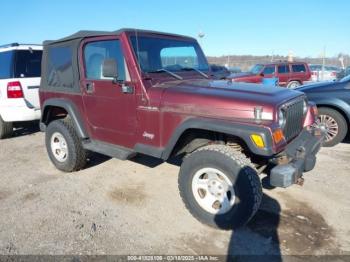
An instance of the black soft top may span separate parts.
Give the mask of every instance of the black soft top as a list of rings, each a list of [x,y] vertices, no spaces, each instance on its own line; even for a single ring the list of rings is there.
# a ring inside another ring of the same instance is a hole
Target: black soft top
[[[91,37],[100,36],[108,36],[119,35],[124,32],[132,33],[145,34],[145,33],[159,35],[165,35],[184,38],[195,40],[194,38],[182,35],[155,31],[129,28],[124,28],[114,31],[100,31],[82,30],[75,33],[69,36],[60,39],[54,40],[48,40],[43,42],[44,45],[51,45],[64,42]]]
[[[42,60],[42,73],[40,89],[44,91],[71,93],[81,93],[79,79],[80,78],[79,71],[78,50],[81,42],[86,38],[100,36],[112,36],[119,35],[124,32],[132,34],[149,34],[163,36],[168,36],[179,37],[187,39],[190,41],[196,41],[195,39],[190,37],[179,35],[153,31],[134,29],[128,29],[127,28],[114,31],[81,31],[66,37],[56,40],[52,40],[44,41],[43,55]]]

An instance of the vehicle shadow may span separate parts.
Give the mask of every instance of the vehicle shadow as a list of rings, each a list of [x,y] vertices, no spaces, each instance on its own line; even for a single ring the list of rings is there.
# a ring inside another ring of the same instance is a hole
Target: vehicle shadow
[[[136,156],[130,159],[129,160],[129,161],[146,166],[150,168],[155,168],[165,162],[161,159],[146,155],[141,154],[137,154]]]
[[[40,131],[39,124],[39,122],[20,122],[22,123],[17,123],[15,124],[13,132],[12,137],[19,137],[29,135],[36,133]]]
[[[165,161],[161,159],[146,155],[141,154],[137,154],[136,156],[130,159],[129,160],[135,163],[140,164],[146,166],[150,168],[154,168],[166,162],[172,165],[179,166],[181,166],[183,159],[183,157],[181,156],[170,158],[169,160]]]
[[[101,154],[94,152],[89,151],[87,159],[88,159],[87,164],[85,168],[86,169],[94,167],[103,163],[111,159],[111,157]]]
[[[350,144],[350,134],[348,134],[341,143]]]
[[[261,205],[257,212],[247,225],[241,228],[235,229],[232,230],[228,246],[226,261],[267,261],[278,262],[282,261],[281,245],[278,233],[278,229],[281,221],[281,206],[277,200],[264,193],[263,193]],[[217,226],[222,229],[227,229],[227,224],[222,224],[218,216],[214,218]],[[242,205],[239,201],[236,205]]]

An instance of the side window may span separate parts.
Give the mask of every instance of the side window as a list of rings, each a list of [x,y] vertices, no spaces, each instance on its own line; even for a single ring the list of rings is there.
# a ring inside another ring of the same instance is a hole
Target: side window
[[[104,59],[115,59],[117,63],[118,75],[118,80],[126,80],[125,65],[125,61],[120,42],[119,40],[106,40],[102,41],[92,42],[85,45],[84,51],[85,73],[86,78],[92,80],[101,80],[106,79],[102,74],[102,67]]]
[[[70,47],[66,47],[62,46],[63,47],[52,47],[48,49],[48,58],[47,79],[48,85],[54,87],[65,87],[72,88],[74,85],[74,79],[72,65],[72,51]]]
[[[9,51],[5,52],[0,52],[0,79],[3,79],[12,78],[12,64],[13,66],[12,61],[13,53],[12,51]]]
[[[306,72],[306,69],[304,64],[293,64],[292,67],[293,72]]]
[[[289,66],[287,65],[279,65],[278,68],[278,73],[280,74],[289,73]]]
[[[263,74],[266,75],[274,74],[275,72],[275,66],[266,66],[263,71]]]

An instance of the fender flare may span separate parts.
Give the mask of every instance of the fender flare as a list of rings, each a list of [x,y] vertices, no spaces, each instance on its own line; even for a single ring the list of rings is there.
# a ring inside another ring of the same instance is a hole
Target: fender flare
[[[343,100],[336,98],[326,98],[310,97],[309,100],[315,103],[319,107],[331,107],[335,108],[341,112],[343,112],[346,117],[347,122],[350,123],[350,105],[343,101]]]
[[[68,100],[69,99],[57,98],[53,98],[45,101],[42,107],[42,116],[40,122],[40,126],[42,130],[45,130],[47,123],[46,116],[47,118],[47,108],[51,106],[59,107],[65,109],[73,121],[74,126],[77,133],[80,138],[88,138],[89,136],[84,124],[84,122],[79,111],[72,101]]]
[[[265,156],[270,156],[275,154],[273,147],[273,143],[271,133],[269,129],[264,127],[252,124],[241,124],[230,122],[217,120],[207,119],[188,119],[176,128],[172,136],[165,147],[161,155],[161,159],[168,159],[170,156],[177,142],[181,136],[186,130],[191,129],[198,129],[223,133],[235,136],[243,140],[251,151],[255,154]],[[265,148],[261,149],[256,147],[250,137],[250,136],[253,133],[261,135],[265,142]]]

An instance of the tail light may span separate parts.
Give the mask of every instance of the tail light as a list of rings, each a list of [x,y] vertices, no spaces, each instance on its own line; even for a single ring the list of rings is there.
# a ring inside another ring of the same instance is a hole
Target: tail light
[[[7,96],[9,99],[16,98],[22,98],[24,97],[23,92],[21,85],[22,84],[18,81],[13,81],[15,82],[9,82],[7,85]]]
[[[332,77],[336,77],[337,75],[337,73],[336,72],[332,72],[331,75]]]

